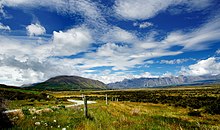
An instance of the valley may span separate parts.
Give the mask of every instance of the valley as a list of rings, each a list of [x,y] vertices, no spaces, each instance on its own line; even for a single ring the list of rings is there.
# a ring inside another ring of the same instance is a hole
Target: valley
[[[219,130],[220,118],[219,112],[220,106],[220,85],[216,84],[217,85],[186,86],[171,88],[150,88],[134,89],[112,90],[92,90],[70,91],[26,90],[6,88],[1,88],[1,96],[2,92],[7,90],[11,92],[19,91],[24,94],[28,94],[32,93],[33,95],[29,97],[23,97],[23,99],[9,98],[5,99],[5,110],[17,109],[21,109],[25,117],[20,119],[18,118],[20,117],[8,119],[12,123],[10,127],[13,129],[73,129],[81,130],[106,129],[177,129],[208,129],[212,130],[214,129]],[[88,110],[89,116],[87,119],[83,114],[83,105],[78,105],[74,106],[72,102],[68,102],[69,99],[82,101],[82,94],[88,96],[88,101],[97,101],[93,104],[88,104]],[[41,113],[31,113],[30,110],[41,111]],[[106,93],[108,97],[108,105],[105,104]],[[44,97],[38,98],[43,93]],[[71,105],[73,107],[66,107]]]

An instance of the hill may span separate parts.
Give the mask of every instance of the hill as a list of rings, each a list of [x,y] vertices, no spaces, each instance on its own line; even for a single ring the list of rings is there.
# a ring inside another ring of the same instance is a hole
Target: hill
[[[6,99],[9,100],[21,100],[32,99],[30,98],[38,100],[43,99],[48,99],[47,96],[47,94],[43,92],[35,91],[31,90],[27,90],[24,88],[12,86],[8,86],[6,85],[0,84],[0,100]]]
[[[0,88],[8,88],[19,89],[20,87],[15,86],[11,86],[3,84],[0,84]]]
[[[39,89],[46,90],[73,90],[90,89],[105,89],[108,87],[105,84],[97,80],[94,80],[77,76],[59,76],[51,78],[44,82],[31,85],[29,88]]]
[[[139,88],[156,87],[174,86],[177,85],[198,85],[205,84],[220,83],[220,75],[213,75],[195,76],[181,76],[183,75],[176,77],[173,76],[169,77],[150,78],[140,78],[130,79],[126,79],[120,82],[112,83],[108,84],[109,87],[114,88]]]

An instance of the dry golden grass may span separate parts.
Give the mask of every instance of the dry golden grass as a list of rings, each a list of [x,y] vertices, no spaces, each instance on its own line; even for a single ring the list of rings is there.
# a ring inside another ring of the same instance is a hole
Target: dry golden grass
[[[140,130],[153,129],[176,130],[201,129],[216,130],[220,129],[220,115],[211,115],[203,113],[201,117],[188,116],[189,110],[186,108],[176,107],[160,104],[145,103],[129,102],[115,102],[109,101],[108,105],[105,104],[105,101],[99,101],[95,104],[88,105],[90,118],[84,118],[83,114],[82,107],[83,106],[69,109],[64,109],[54,110],[54,112],[46,113],[39,115],[26,115],[26,118],[12,129],[49,129],[49,127],[53,127],[53,129],[58,129],[65,128],[69,129],[86,130]],[[41,122],[41,125],[37,126],[34,124],[37,122]],[[58,120],[55,123],[54,120]],[[49,126],[45,126],[46,123]],[[57,127],[60,125],[60,128]]]
[[[174,129],[172,130],[181,129],[192,129],[196,128],[201,129],[219,129],[220,127],[219,122],[220,124],[220,116],[218,115],[211,116],[207,114],[203,114],[202,117],[196,117],[188,116],[188,109],[184,108],[177,108],[170,106],[159,104],[144,103],[122,102],[112,102],[107,106],[102,103],[94,104],[90,106],[90,115],[95,119],[83,121],[77,128],[78,129],[116,129]]]
[[[118,101],[120,102],[113,101],[109,101],[109,105],[106,105],[104,100],[98,100],[96,104],[92,104],[88,105],[89,112],[90,118],[84,118],[82,110],[83,106],[78,107],[69,109],[63,108],[47,114],[37,115],[26,115],[26,118],[20,123],[16,125],[13,129],[52,129],[59,129],[63,128],[81,130],[162,130],[189,130],[193,129],[210,130],[220,130],[220,115],[211,115],[207,113],[202,112],[200,116],[188,116],[190,109],[188,108],[170,106],[167,104],[158,104],[138,102]],[[81,94],[88,95],[92,97],[105,96],[104,92],[115,92],[112,90],[107,91],[100,91],[101,93],[97,94],[97,91],[89,92],[72,91],[56,92],[48,92],[56,97],[69,97],[76,96],[81,97]],[[33,101],[31,105],[42,108],[50,106],[57,105],[54,101],[41,101]],[[11,102],[11,106],[26,107],[30,102],[21,101],[17,101]],[[189,87],[187,88],[171,88],[173,89],[182,90],[186,95],[195,95],[195,93],[189,93],[192,91],[183,91],[190,89],[195,89],[194,87]],[[147,91],[162,90],[166,90],[164,89],[141,89]],[[36,126],[35,123],[37,122],[41,122],[41,124],[48,124],[48,126],[42,125]],[[202,86],[196,89],[212,89],[211,88]],[[125,91],[137,91],[137,89],[133,90],[122,90]],[[175,93],[167,93],[174,96],[176,96]],[[219,94],[218,92],[213,96],[218,96]],[[52,121],[57,120],[57,123]],[[59,124],[61,126],[58,128]]]

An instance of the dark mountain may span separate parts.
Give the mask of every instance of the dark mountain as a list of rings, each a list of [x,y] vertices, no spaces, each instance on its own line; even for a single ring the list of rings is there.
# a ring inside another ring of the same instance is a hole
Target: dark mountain
[[[51,78],[44,82],[31,85],[29,88],[39,89],[48,90],[73,90],[90,89],[105,89],[108,87],[105,84],[97,80],[94,80],[77,76],[59,76]]]
[[[126,79],[120,82],[112,83],[108,84],[109,87],[114,88],[137,88],[154,87],[162,87],[167,86],[184,85],[196,85],[203,84],[216,83],[220,83],[220,75],[210,76],[211,75],[206,75],[204,76],[180,76],[176,77],[172,76],[173,77],[168,77],[150,78],[140,78],[130,79]]]
[[[0,88],[9,88],[18,89],[21,88],[16,86],[12,86],[1,84],[0,84]]]

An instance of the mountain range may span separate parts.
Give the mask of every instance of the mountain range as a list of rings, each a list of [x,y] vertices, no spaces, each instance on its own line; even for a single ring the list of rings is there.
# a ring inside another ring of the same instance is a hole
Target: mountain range
[[[213,75],[195,76],[185,76],[181,75],[181,76],[174,77],[174,76],[167,77],[151,78],[142,78],[126,79],[120,82],[117,82],[108,84],[109,87],[114,88],[140,88],[157,87],[173,86],[178,85],[194,85],[205,84],[216,83],[220,83],[220,75]]]
[[[30,84],[21,86],[21,88],[28,89],[49,90],[53,90],[57,91],[62,90],[79,90],[88,89],[92,90],[109,89],[115,89],[136,88],[140,88],[161,87],[178,86],[183,85],[198,85],[205,84],[220,83],[220,75],[214,75],[194,76],[186,76],[180,75],[182,76],[176,76],[152,78],[142,78],[126,79],[122,80],[124,81],[107,84],[107,85],[100,81],[81,77],[77,76],[70,76],[62,75],[64,76],[59,76],[53,77],[43,82],[39,83]],[[9,86],[1,85],[1,87],[11,87]],[[16,87],[14,88],[18,88],[20,87]]]

